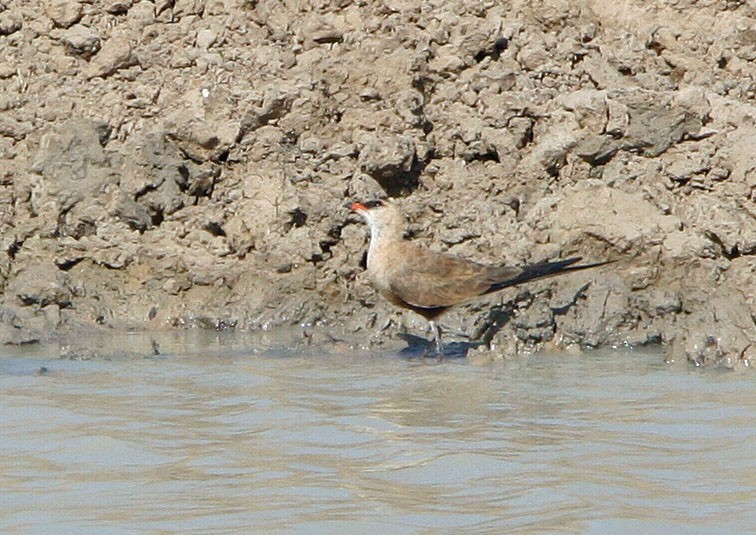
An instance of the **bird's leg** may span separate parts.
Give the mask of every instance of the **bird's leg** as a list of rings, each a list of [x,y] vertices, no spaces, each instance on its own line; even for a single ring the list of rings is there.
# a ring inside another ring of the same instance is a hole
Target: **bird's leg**
[[[427,357],[430,352],[430,350],[432,342],[429,341],[426,345],[421,355],[420,354],[420,359],[423,360]],[[431,330],[433,330],[433,322],[430,322]]]
[[[429,345],[428,343],[420,356],[420,360],[424,361],[429,352],[430,348],[430,342]]]
[[[436,354],[438,361],[444,360],[443,358],[442,332],[440,326],[433,321],[430,321],[430,326],[433,333],[435,345]]]

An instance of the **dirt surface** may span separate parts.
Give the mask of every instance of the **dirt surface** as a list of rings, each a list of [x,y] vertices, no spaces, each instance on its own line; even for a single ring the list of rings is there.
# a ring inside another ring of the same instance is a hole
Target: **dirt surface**
[[[387,305],[367,284],[362,265],[368,230],[341,207],[345,200],[381,194],[399,198],[408,216],[408,237],[491,263],[519,263],[579,254],[588,260],[625,259],[611,267],[528,285],[460,307],[443,319],[450,338],[467,335],[486,343],[470,353],[499,359],[550,345],[565,347],[664,343],[671,359],[735,367],[756,359],[756,5],[753,1],[496,1],[103,0],[0,1],[0,289],[0,341],[24,344],[93,327],[147,329],[199,327],[248,330],[299,325],[304,342],[338,338],[350,344],[401,344],[397,333],[423,334],[424,321]]]

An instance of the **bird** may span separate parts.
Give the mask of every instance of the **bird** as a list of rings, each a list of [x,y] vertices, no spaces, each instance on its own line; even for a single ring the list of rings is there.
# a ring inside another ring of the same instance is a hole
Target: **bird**
[[[486,265],[465,258],[423,247],[404,239],[404,216],[395,203],[385,198],[366,201],[350,201],[342,205],[362,217],[370,228],[370,240],[367,255],[367,272],[373,286],[389,302],[401,308],[411,310],[428,320],[433,337],[423,353],[423,358],[428,354],[433,343],[437,360],[443,359],[442,331],[437,321],[440,316],[453,306],[467,302],[484,295],[535,280],[597,267],[613,262],[608,261],[576,265],[583,257],[574,257],[553,261],[545,261],[520,266]]]

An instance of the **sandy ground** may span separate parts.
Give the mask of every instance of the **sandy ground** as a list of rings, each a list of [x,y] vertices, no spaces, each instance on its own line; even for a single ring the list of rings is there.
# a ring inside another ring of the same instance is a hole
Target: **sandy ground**
[[[367,229],[340,207],[348,199],[387,195],[398,199],[408,215],[408,237],[481,261],[514,264],[577,254],[591,260],[624,258],[612,267],[529,285],[462,306],[444,317],[447,331],[486,342],[476,351],[497,359],[545,347],[666,344],[670,358],[734,367],[756,359],[756,4],[752,1],[443,1],[57,0],[35,2],[0,0],[0,235],[3,254],[0,260],[0,342],[29,343],[91,327],[149,329],[197,327],[245,330],[300,325],[304,341],[339,339],[362,345],[395,344],[400,331],[423,335],[424,321],[385,304],[367,283],[363,266]]]

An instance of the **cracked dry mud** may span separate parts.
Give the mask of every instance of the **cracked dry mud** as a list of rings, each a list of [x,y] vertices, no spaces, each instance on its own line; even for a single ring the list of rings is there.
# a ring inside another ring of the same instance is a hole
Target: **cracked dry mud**
[[[534,284],[462,306],[443,319],[448,332],[482,336],[493,359],[543,347],[664,344],[671,358],[734,367],[756,359],[756,4],[746,1],[615,2],[544,0],[532,2],[397,0],[374,1],[130,0],[0,0],[0,289],[0,341],[18,344],[70,336],[92,327],[157,330],[192,327],[247,330],[304,324],[310,342],[334,337],[361,344],[396,344],[401,330],[422,334],[423,322],[384,303],[366,283],[361,261],[368,231],[339,207],[348,199],[384,194],[400,199],[409,217],[408,235],[435,247],[487,262],[517,263],[578,254],[591,260],[626,258],[610,268]]]

